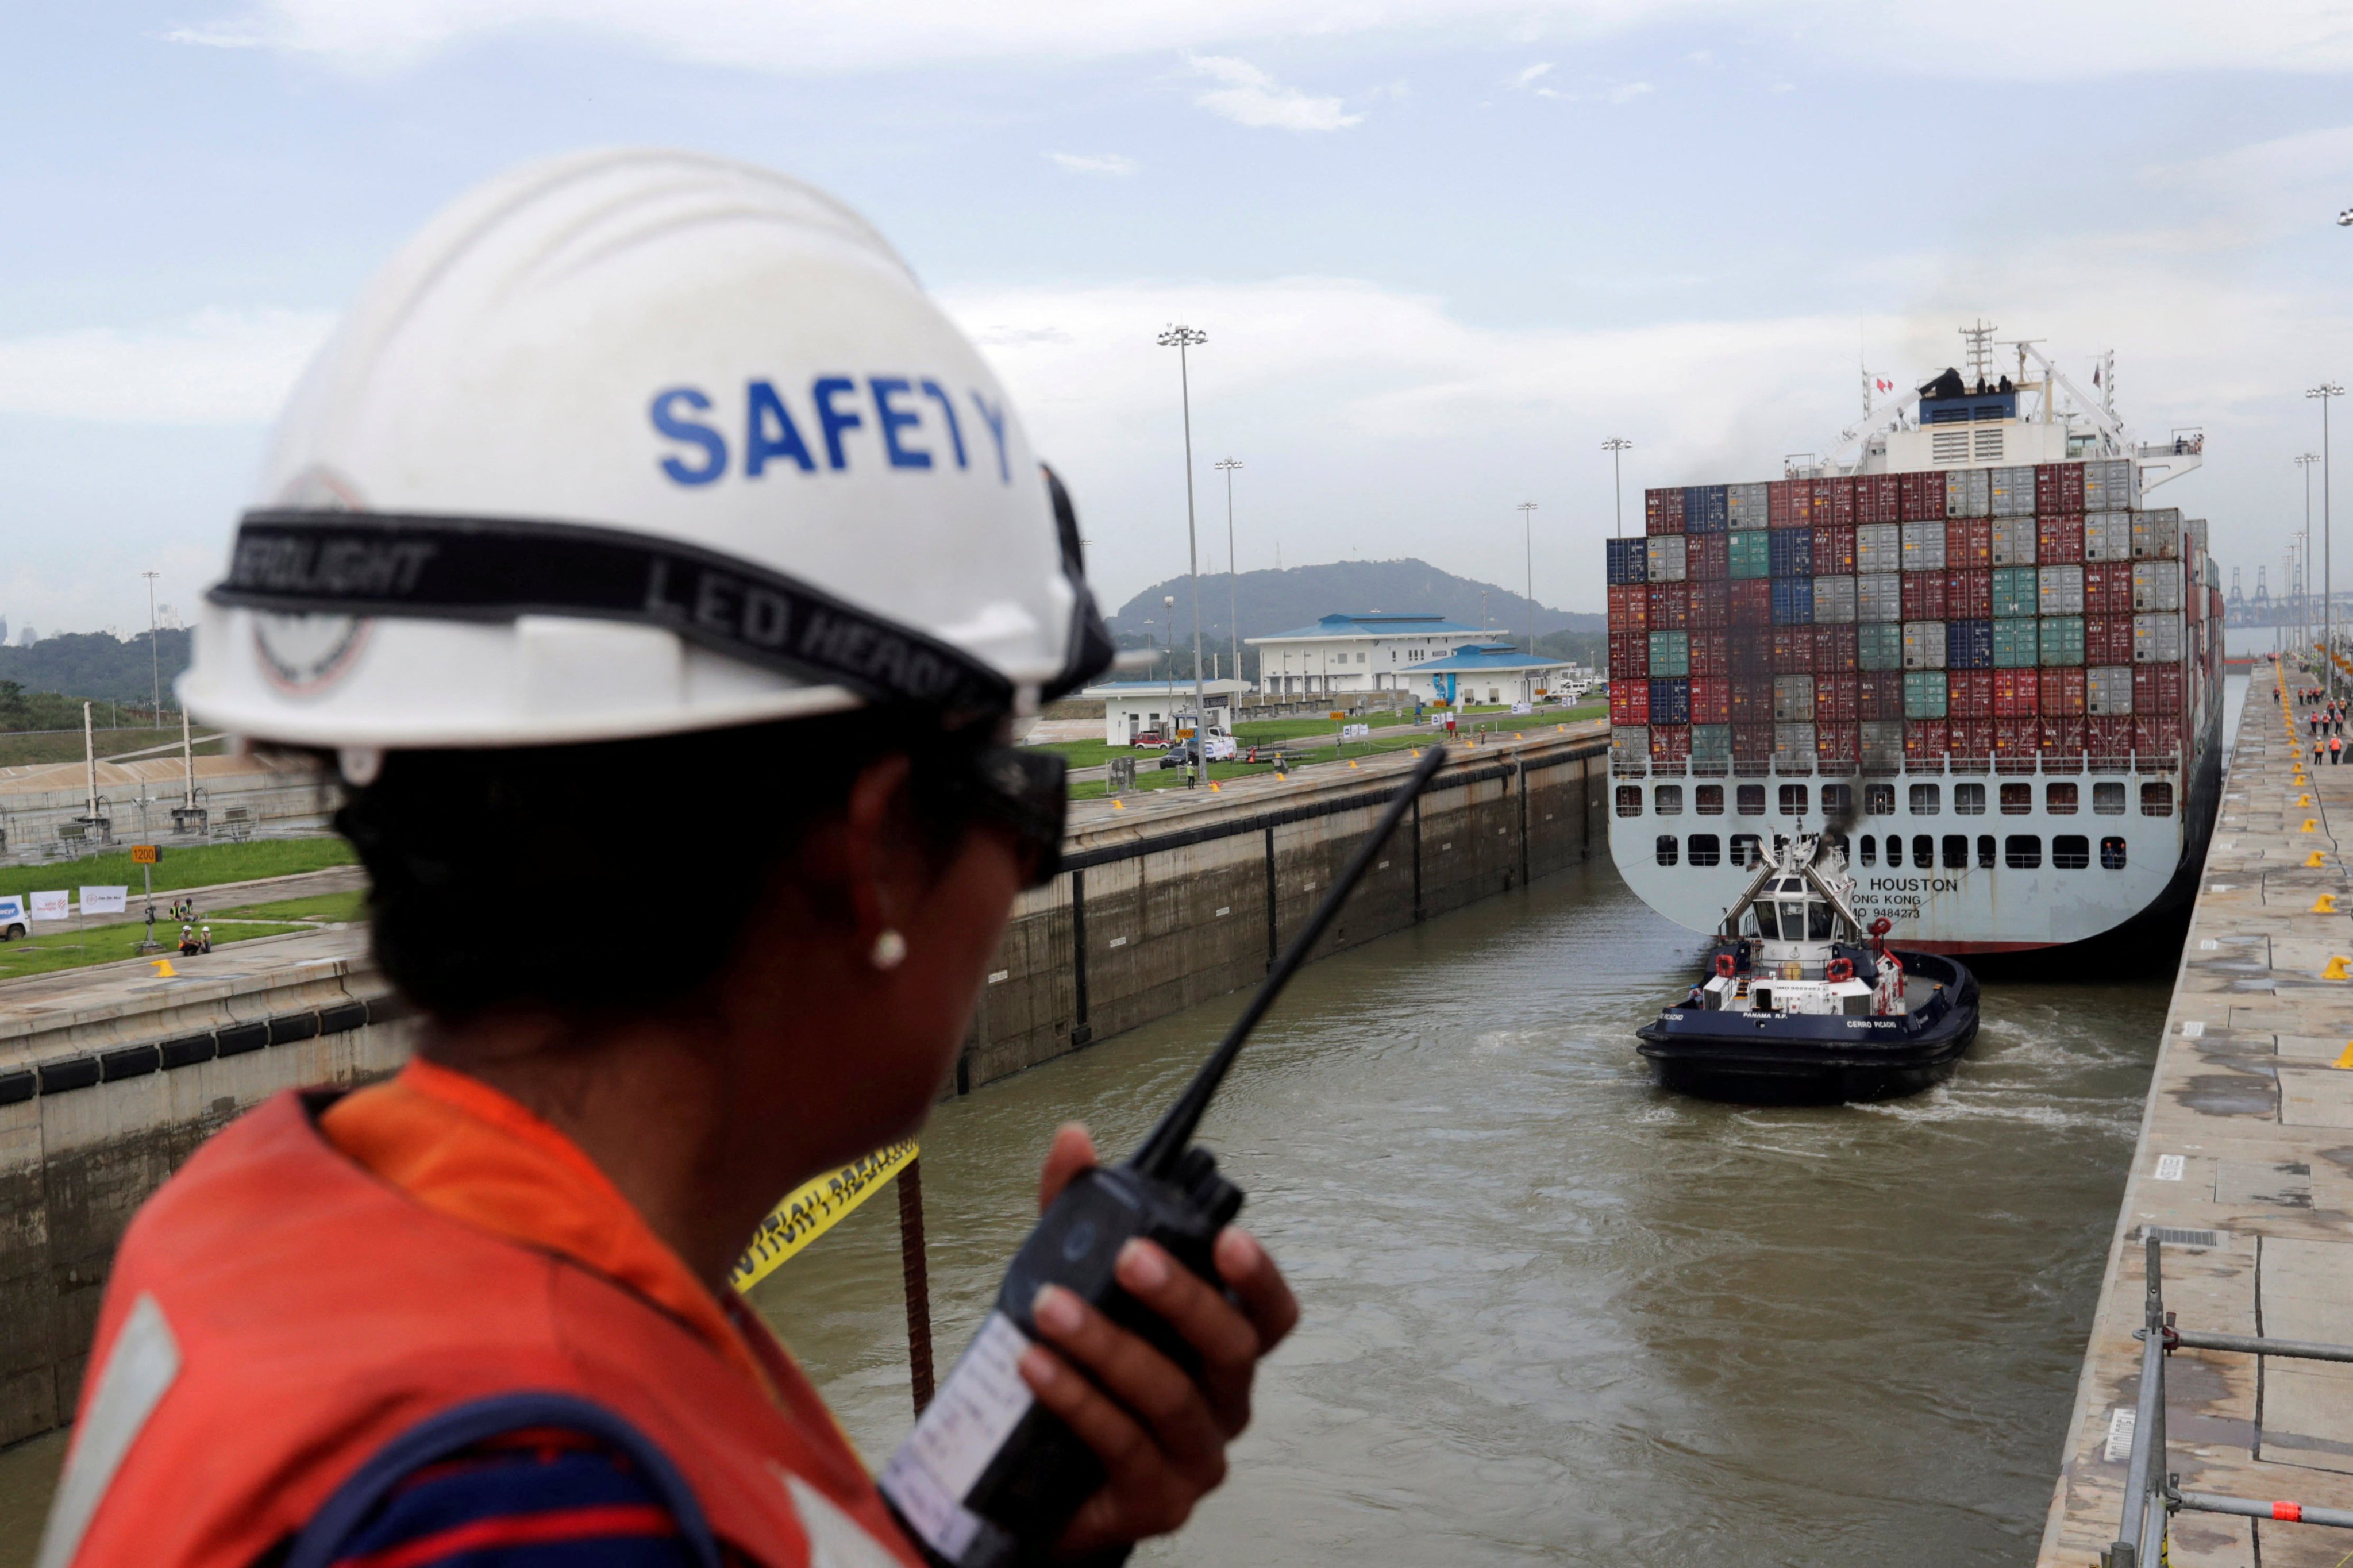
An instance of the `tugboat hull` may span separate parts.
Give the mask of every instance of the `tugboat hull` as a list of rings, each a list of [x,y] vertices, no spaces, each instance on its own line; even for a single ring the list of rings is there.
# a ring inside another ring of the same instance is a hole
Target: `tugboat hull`
[[[1836,1102],[1885,1099],[1919,1092],[1949,1077],[1977,1035],[1979,985],[1968,968],[1944,955],[1898,950],[1907,974],[1939,986],[1928,1004],[1900,1017],[1787,1016],[1672,1007],[1638,1032],[1640,1053],[1654,1065],[1662,1086],[1699,1096],[1751,1103]]]

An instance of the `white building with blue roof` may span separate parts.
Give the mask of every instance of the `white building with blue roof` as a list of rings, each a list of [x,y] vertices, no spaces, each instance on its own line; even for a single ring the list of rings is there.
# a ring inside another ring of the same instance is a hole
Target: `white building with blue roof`
[[[1259,691],[1270,697],[1314,697],[1394,690],[1427,695],[1427,682],[1418,685],[1406,679],[1409,668],[1475,645],[1498,641],[1508,633],[1455,623],[1431,613],[1330,614],[1310,626],[1246,641],[1261,652]]]
[[[1446,657],[1409,668],[1402,673],[1408,690],[1457,706],[1478,703],[1530,703],[1559,690],[1572,667],[1570,661],[1529,654],[1506,642],[1483,642],[1457,649]]]

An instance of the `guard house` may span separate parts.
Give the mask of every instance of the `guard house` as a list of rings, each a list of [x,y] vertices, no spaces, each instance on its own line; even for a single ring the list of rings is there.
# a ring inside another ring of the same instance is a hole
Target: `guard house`
[[[1180,728],[1191,728],[1196,689],[1190,680],[1166,679],[1108,682],[1085,688],[1079,696],[1104,701],[1104,738],[1107,745],[1135,745],[1142,735],[1158,735],[1163,742],[1174,742]],[[1236,698],[1250,689],[1246,681],[1226,678],[1200,683],[1208,711],[1208,730],[1214,734],[1231,735]]]
[[[1509,643],[1482,642],[1401,672],[1400,684],[1417,695],[1459,706],[1479,703],[1502,704],[1532,702],[1563,689],[1571,666],[1568,660],[1527,654]]]
[[[1493,628],[1481,629],[1425,613],[1375,614],[1329,614],[1313,625],[1268,637],[1245,639],[1260,651],[1260,690],[1272,696],[1313,696],[1413,689],[1403,678],[1407,668],[1506,634]]]

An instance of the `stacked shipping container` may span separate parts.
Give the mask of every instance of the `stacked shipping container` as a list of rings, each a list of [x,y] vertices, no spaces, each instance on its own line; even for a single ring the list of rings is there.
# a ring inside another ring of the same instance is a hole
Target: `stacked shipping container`
[[[1691,763],[1700,772],[1891,772],[1914,766],[2075,766],[2084,756],[2174,756],[2182,742],[2187,565],[2202,556],[2202,524],[2170,509],[2136,510],[2130,461],[2100,461],[1651,489],[1645,495],[1644,536],[1608,542],[1612,751],[1624,763]]]

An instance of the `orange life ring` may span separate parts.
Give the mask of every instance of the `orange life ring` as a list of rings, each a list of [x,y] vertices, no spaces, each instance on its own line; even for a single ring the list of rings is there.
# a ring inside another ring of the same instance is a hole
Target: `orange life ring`
[[[1715,971],[1717,976],[1730,979],[1735,973],[1735,963],[1731,954],[1720,953],[1715,956]]]
[[[1854,968],[1852,961],[1843,957],[1836,957],[1830,961],[1826,970],[1827,979],[1833,984],[1845,983],[1852,980],[1854,976]]]

